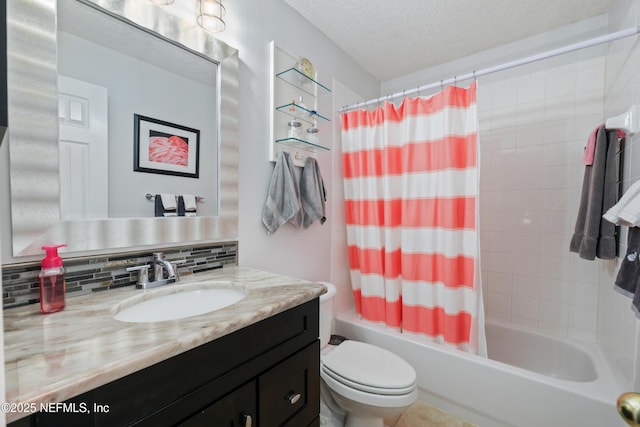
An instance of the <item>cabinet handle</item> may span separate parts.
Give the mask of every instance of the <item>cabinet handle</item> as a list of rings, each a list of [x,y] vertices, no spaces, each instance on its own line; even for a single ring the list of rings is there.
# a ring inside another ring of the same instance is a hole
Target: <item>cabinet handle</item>
[[[243,423],[243,427],[252,427],[252,419],[251,415],[245,414],[243,413],[241,416],[241,422]]]
[[[287,401],[288,400],[291,405],[295,404],[301,398],[301,394],[300,393],[290,392],[286,397]]]

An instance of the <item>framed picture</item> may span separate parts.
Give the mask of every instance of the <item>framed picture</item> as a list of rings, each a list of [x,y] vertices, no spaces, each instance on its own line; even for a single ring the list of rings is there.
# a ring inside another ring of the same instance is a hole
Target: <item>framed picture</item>
[[[200,130],[140,115],[134,113],[134,171],[197,178],[199,177],[199,158]]]

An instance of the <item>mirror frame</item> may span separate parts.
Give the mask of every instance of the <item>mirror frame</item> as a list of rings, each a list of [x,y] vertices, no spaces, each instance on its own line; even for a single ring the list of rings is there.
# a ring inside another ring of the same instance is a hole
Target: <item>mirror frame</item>
[[[199,242],[237,240],[238,206],[238,106],[239,68],[238,51],[193,24],[169,14],[151,2],[138,0],[73,0],[98,9],[175,44],[186,48],[218,64],[218,174],[218,217],[119,218],[111,219],[60,220],[58,160],[57,39],[57,0],[22,0],[7,2],[7,78],[8,82],[10,175],[13,255],[17,257],[42,254],[41,245],[67,243],[66,252],[95,251],[106,253],[151,246],[186,244]]]

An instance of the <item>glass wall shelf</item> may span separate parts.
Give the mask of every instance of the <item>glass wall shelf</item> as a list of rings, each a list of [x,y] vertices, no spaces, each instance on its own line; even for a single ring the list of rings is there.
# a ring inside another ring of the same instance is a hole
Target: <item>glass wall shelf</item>
[[[328,93],[332,92],[329,88],[302,73],[302,72],[295,68],[290,68],[276,74],[277,77],[312,96],[316,96],[315,89],[318,88]]]
[[[283,139],[278,139],[274,142],[278,143],[283,144],[290,146],[307,150],[313,148],[317,148],[329,151],[330,148],[320,145],[309,142],[301,139],[295,138],[285,138]]]
[[[278,111],[287,114],[291,116],[313,124],[314,120],[320,119],[325,121],[329,121],[331,120],[321,115],[314,111],[309,110],[293,102],[286,104],[275,108]]]

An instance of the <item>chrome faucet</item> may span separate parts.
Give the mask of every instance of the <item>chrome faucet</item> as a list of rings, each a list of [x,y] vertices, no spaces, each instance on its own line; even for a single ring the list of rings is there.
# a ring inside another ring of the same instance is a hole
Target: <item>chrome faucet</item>
[[[178,280],[177,278],[173,264],[165,259],[163,252],[157,252],[153,254],[153,260],[152,264],[154,268],[154,281],[174,279]],[[168,271],[167,272],[167,278],[164,277],[164,270]]]
[[[179,281],[177,265],[186,262],[186,260],[171,261],[165,260],[163,252],[153,253],[153,260],[151,265],[145,265],[126,268],[128,272],[138,271],[138,281],[136,284],[136,288],[141,289],[149,289]],[[154,274],[152,283],[149,280],[149,275],[148,271],[151,266],[153,267]],[[167,277],[164,276],[165,269],[167,273]]]

